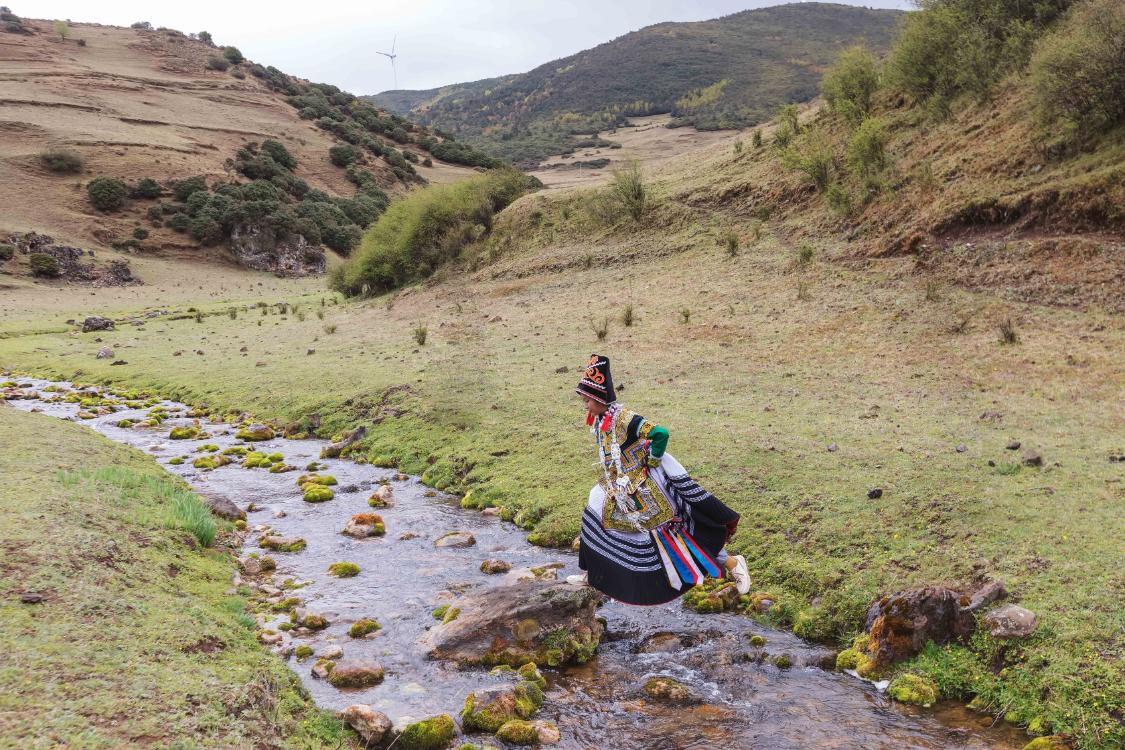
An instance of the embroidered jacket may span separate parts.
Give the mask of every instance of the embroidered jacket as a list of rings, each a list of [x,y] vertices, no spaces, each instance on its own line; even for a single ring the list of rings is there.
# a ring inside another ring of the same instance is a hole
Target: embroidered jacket
[[[658,484],[648,476],[648,469],[658,466],[667,446],[669,434],[666,429],[623,407],[617,407],[618,412],[612,428],[604,430],[600,427],[594,432],[605,464],[598,482],[606,493],[602,522],[605,527],[626,531],[650,530],[672,519],[675,515],[671,502]],[[616,500],[615,485],[619,484],[622,471],[627,481],[623,488],[631,501],[628,515]],[[620,451],[620,471],[613,453],[613,446],[616,441]]]

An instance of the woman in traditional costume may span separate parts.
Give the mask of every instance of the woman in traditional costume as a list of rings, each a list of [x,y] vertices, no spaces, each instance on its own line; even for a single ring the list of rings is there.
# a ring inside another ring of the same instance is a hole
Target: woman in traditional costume
[[[568,577],[569,582],[580,585],[586,583],[611,597],[627,604],[652,605],[672,601],[706,578],[731,577],[742,595],[749,592],[750,578],[744,557],[728,555],[723,547],[735,531],[740,516],[700,486],[666,450],[669,437],[668,430],[617,404],[608,358],[594,354],[575,390],[583,398],[587,411],[587,423],[596,441],[599,459],[596,465],[600,480],[591,490],[583,515],[579,559],[582,575]]]

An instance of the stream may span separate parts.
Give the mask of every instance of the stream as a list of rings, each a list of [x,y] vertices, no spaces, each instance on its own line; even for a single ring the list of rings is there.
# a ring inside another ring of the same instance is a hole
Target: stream
[[[159,404],[170,416],[158,427],[118,427],[122,419],[144,420],[150,408],[130,408],[103,389],[94,389],[117,404],[92,418],[78,418],[79,404],[46,400],[72,392],[70,383],[18,378],[19,388],[39,393],[39,397],[9,401],[11,407],[80,422],[113,440],[146,452],[204,496],[227,498],[248,511],[243,553],[269,554],[278,561],[273,582],[292,580],[304,585],[272,596],[299,596],[307,608],[328,618],[330,626],[312,635],[290,637],[273,647],[299,676],[318,704],[332,710],[363,702],[389,715],[397,724],[445,712],[456,717],[468,692],[503,680],[482,671],[460,671],[452,665],[428,659],[415,642],[435,623],[430,611],[461,593],[507,582],[528,568],[559,563],[558,578],[577,571],[575,553],[533,547],[519,528],[494,516],[460,509],[457,498],[438,493],[396,471],[343,460],[318,458],[326,441],[277,438],[249,446],[263,453],[281,453],[295,471],[279,473],[241,467],[237,462],[211,470],[193,468],[192,459],[213,454],[195,451],[206,443],[225,448],[243,444],[230,424],[204,421],[205,439],[170,440],[170,428],[192,424],[185,405],[165,400]],[[868,681],[818,667],[831,654],[824,649],[736,614],[698,615],[676,603],[647,609],[608,602],[601,610],[609,625],[596,657],[584,665],[544,671],[549,683],[544,708],[536,718],[554,720],[563,736],[558,748],[632,750],[706,748],[968,748],[1021,748],[1028,740],[1020,730],[949,702],[926,710],[896,703]],[[299,660],[290,652],[302,644],[319,652],[339,645],[348,658],[367,657],[385,665],[386,678],[378,687],[341,691],[311,674],[315,658]],[[340,533],[353,514],[371,512],[367,499],[384,482],[393,489],[394,507],[375,509],[386,521],[386,536],[358,540]],[[320,473],[336,477],[335,498],[325,503],[306,503],[294,481],[312,460],[325,464]],[[699,703],[671,705],[647,699],[640,686],[652,675],[671,675],[699,697]],[[308,541],[306,550],[290,553],[268,552],[257,545],[264,527]],[[744,660],[751,634],[765,636],[769,654],[788,654],[792,668]],[[467,548],[434,548],[434,539],[451,531],[470,531],[477,543]],[[366,617],[377,619],[383,629],[366,639],[349,638],[349,624]],[[357,563],[362,571],[352,579],[329,576],[328,565],[342,561]],[[510,562],[512,573],[489,576],[479,570],[485,557]],[[284,614],[258,616],[263,627],[272,628],[289,618]],[[470,735],[465,741],[498,744],[487,735]]]

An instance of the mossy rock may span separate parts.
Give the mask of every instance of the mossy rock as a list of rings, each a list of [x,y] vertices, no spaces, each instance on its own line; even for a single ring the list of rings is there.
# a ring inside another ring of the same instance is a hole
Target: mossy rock
[[[1059,735],[1039,737],[1034,739],[1024,746],[1023,750],[1068,750],[1068,746]]]
[[[298,660],[302,661],[310,657],[314,654],[314,649],[310,646],[303,644],[295,648],[294,655]]]
[[[447,624],[457,619],[461,612],[460,608],[456,607],[449,607],[444,614],[441,621],[442,624]]]
[[[441,750],[451,743],[455,735],[456,727],[452,717],[447,714],[443,714],[413,723],[407,726],[396,740],[395,745],[396,750]]]
[[[385,672],[383,666],[367,661],[351,662],[346,661],[337,663],[330,671],[328,675],[328,682],[337,688],[364,688],[379,684],[384,680]]]
[[[209,456],[197,458],[192,461],[192,466],[199,469],[208,470],[215,469],[218,465],[215,459]]]
[[[516,719],[507,722],[496,731],[496,738],[507,743],[522,746],[531,746],[539,744],[539,733],[533,722]]]
[[[739,597],[735,583],[719,579],[709,579],[687,591],[682,599],[683,606],[702,614],[711,614],[733,609],[739,604]]]
[[[226,448],[221,453],[228,456],[235,455],[242,457],[246,456],[250,452],[249,449],[244,446],[234,446]]]
[[[764,636],[758,635],[753,635],[750,639],[750,643],[752,646],[760,648],[766,645],[768,641]]]
[[[349,629],[349,636],[353,638],[362,638],[381,629],[381,625],[375,620],[368,618],[363,618],[352,624]]]
[[[297,625],[312,630],[322,630],[328,627],[329,623],[326,617],[313,613],[307,613],[298,619],[295,612],[292,616],[295,620]]]
[[[301,605],[301,600],[296,597],[289,597],[270,605],[270,609],[275,612],[288,612]]]
[[[267,460],[272,463],[276,463],[283,462],[284,458],[283,454],[276,452],[267,455]]]
[[[432,610],[431,615],[435,620],[442,621],[447,612],[450,608],[450,604],[443,604],[436,607]]]
[[[1027,729],[1028,733],[1034,735],[1046,735],[1050,732],[1051,724],[1044,716],[1036,716],[1028,722]]]
[[[888,688],[888,694],[897,701],[927,707],[932,706],[938,699],[940,694],[936,683],[931,679],[910,673],[904,673],[895,677]]]
[[[778,669],[789,669],[792,665],[792,660],[789,654],[783,653],[774,656],[771,661]]]
[[[547,685],[547,681],[543,676],[537,665],[533,661],[523,665],[516,671],[521,679],[535,684],[541,689],[546,689]]]
[[[297,537],[289,537],[267,536],[260,541],[261,546],[265,548],[280,552],[297,552],[303,550],[307,547],[307,543],[305,539]]]
[[[269,469],[269,473],[279,474],[288,472],[293,470],[295,468],[283,463],[273,463]]]
[[[270,465],[266,455],[258,452],[249,452],[244,455],[242,466],[245,468],[256,468],[265,467]]]
[[[295,483],[299,486],[303,488],[307,485],[334,486],[338,484],[336,477],[329,475],[307,474],[299,476]]]
[[[841,671],[846,670],[855,670],[859,664],[860,654],[855,649],[849,648],[838,653],[836,659],[836,669]]]
[[[174,440],[196,439],[202,436],[200,430],[193,426],[183,426],[172,428],[169,434],[169,439]]]
[[[333,491],[327,487],[317,484],[307,485],[304,491],[303,498],[304,502],[316,503],[328,501],[333,499],[334,495]]]
[[[182,457],[175,457],[169,460],[169,465],[182,465],[186,460]]]
[[[236,438],[246,441],[266,441],[274,438],[274,430],[267,425],[255,424],[239,429],[236,433]]]
[[[348,578],[357,576],[360,572],[360,566],[351,562],[337,562],[330,565],[328,569],[329,574],[341,578]]]
[[[205,444],[200,446],[195,449],[195,452],[215,452],[219,450],[219,446],[215,444]]]
[[[127,429],[132,427],[135,421],[136,420],[130,419],[123,419],[116,422],[116,427],[121,428]]]

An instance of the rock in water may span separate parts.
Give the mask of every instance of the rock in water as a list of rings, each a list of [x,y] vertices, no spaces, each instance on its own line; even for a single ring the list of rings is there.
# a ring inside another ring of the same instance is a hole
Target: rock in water
[[[434,543],[434,547],[445,548],[460,548],[472,546],[476,544],[476,539],[470,532],[449,532],[436,539]]]
[[[1037,628],[1037,616],[1032,612],[1022,607],[1012,604],[1008,604],[989,611],[982,618],[983,625],[990,630],[990,636],[1004,638],[1017,638],[1029,636]]]
[[[447,714],[443,714],[420,721],[415,722],[406,727],[395,741],[394,746],[397,750],[442,750],[450,744],[455,736],[456,726],[451,716]]]
[[[463,730],[467,732],[474,731],[482,731],[494,733],[505,723],[514,719],[529,719],[542,705],[544,700],[542,691],[536,683],[525,683],[514,686],[499,686],[470,692],[466,699],[461,715]]]
[[[344,450],[356,442],[362,439],[366,434],[366,427],[361,426],[350,433],[342,440],[338,442],[332,443],[321,449],[320,458],[336,458],[340,456]]]
[[[594,654],[604,629],[595,614],[602,597],[593,589],[552,582],[528,581],[493,588],[464,597],[454,604],[461,611],[457,618],[433,628],[419,641],[430,657],[457,662],[461,666],[506,664],[518,666],[528,662],[556,666],[572,662],[584,663]]]
[[[339,715],[342,720],[358,733],[363,740],[370,745],[377,745],[392,727],[392,723],[387,715],[374,709],[370,706],[362,704],[354,704],[341,711]]]
[[[83,321],[82,330],[84,333],[89,332],[107,330],[113,330],[115,326],[114,321],[110,319],[98,316],[89,316]]]
[[[975,626],[972,614],[960,607],[960,594],[945,587],[925,587],[900,592],[881,598],[873,604],[868,611],[865,628],[870,635],[869,652],[874,659],[877,668],[881,669],[892,663],[916,655],[929,640],[942,644],[971,633]]]
[[[211,512],[218,516],[227,520],[246,520],[246,513],[233,502],[227,498],[206,496],[204,499],[205,504],[210,508]]]
[[[692,694],[689,688],[673,678],[665,676],[655,676],[646,681],[643,688],[644,693],[653,700],[670,703],[685,703],[698,702],[697,698]]]
[[[365,688],[381,683],[384,678],[384,668],[375,662],[358,660],[356,661],[341,661],[332,668],[328,675],[329,683],[338,688]]]
[[[312,245],[301,235],[296,233],[280,236],[265,222],[244,222],[235,225],[232,230],[229,244],[236,261],[247,268],[295,276],[325,273],[326,257],[320,248]]]

